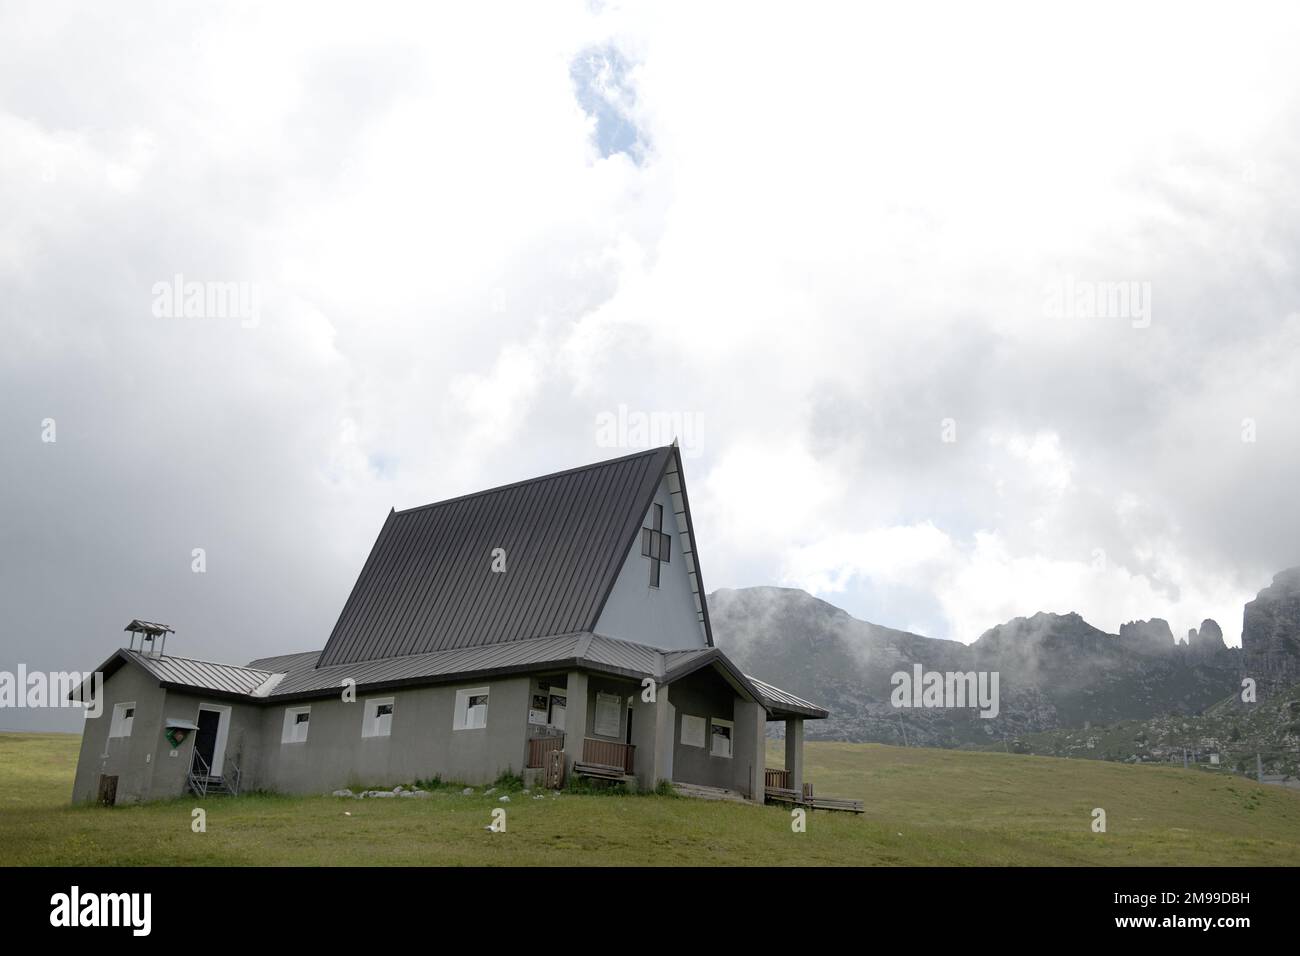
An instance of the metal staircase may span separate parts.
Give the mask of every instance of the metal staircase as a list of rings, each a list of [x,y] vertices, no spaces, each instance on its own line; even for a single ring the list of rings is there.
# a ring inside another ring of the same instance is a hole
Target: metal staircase
[[[192,758],[191,765],[187,778],[187,790],[197,796],[222,795],[236,796],[239,794],[242,774],[237,764],[232,760],[227,759],[228,771],[222,775],[212,775],[210,766],[196,750]]]

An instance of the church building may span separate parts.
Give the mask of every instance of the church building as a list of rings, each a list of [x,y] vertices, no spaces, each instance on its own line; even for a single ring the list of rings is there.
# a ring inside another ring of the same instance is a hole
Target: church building
[[[130,643],[103,662],[103,715],[86,719],[73,800],[112,803],[255,790],[324,795],[341,788],[387,787],[433,778],[479,785],[514,772],[532,786],[562,786],[572,775],[621,781],[629,787],[653,788],[665,781],[762,802],[766,778],[801,793],[803,720],[828,717],[827,711],[744,672],[715,646],[679,450],[676,444],[389,514],[323,649],[261,658],[239,666],[174,656],[165,650],[169,627],[139,620],[129,624]],[[771,721],[785,722],[785,767],[765,769],[766,729]]]

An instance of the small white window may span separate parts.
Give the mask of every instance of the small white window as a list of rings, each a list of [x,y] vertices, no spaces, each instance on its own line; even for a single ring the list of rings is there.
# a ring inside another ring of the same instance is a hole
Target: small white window
[[[301,743],[306,742],[308,735],[310,712],[310,706],[295,708],[286,708],[282,734],[282,743]]]
[[[615,738],[619,737],[620,731],[620,716],[623,704],[620,696],[598,692],[597,696],[593,728],[594,735]]]
[[[683,714],[681,721],[681,745],[703,748],[705,743],[707,723],[704,717]]]
[[[366,700],[365,711],[365,717],[362,729],[362,737],[386,737],[391,735],[391,727],[394,708],[394,698],[370,699]]]
[[[131,735],[136,706],[135,702],[124,702],[115,705],[110,730],[110,737],[127,737]]]
[[[732,742],[734,727],[734,723],[731,721],[713,718],[711,722],[711,756],[731,758],[733,754],[732,749]]]
[[[454,730],[481,729],[486,727],[489,697],[489,688],[482,687],[458,690],[456,696],[454,723]]]

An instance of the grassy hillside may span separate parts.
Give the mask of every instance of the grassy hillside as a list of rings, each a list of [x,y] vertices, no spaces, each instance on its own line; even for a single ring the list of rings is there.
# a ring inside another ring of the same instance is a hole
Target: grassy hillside
[[[791,833],[789,811],[674,797],[512,794],[508,805],[491,796],[444,788],[425,800],[343,800],[327,797],[188,798],[140,807],[68,807],[79,738],[70,735],[0,733],[0,862],[7,865],[452,864],[802,865],[1300,864],[1300,794],[1180,769],[1014,755],[897,748],[866,744],[807,744],[807,775],[821,793],[862,797],[866,816],[815,812],[804,834]],[[492,808],[507,807],[507,833],[487,833]],[[191,832],[191,810],[198,805],[207,809],[207,833]],[[1107,810],[1108,833],[1090,832],[1092,808]]]
[[[1222,767],[1247,772],[1255,771],[1258,753],[1265,773],[1294,778],[1300,775],[1300,684],[1274,694],[1259,703],[1244,704],[1234,694],[1198,715],[1166,715],[1082,729],[1061,729],[1020,736],[1011,747],[1021,753],[1112,760],[1181,761],[1185,750],[1208,762],[1208,753],[1218,753]]]

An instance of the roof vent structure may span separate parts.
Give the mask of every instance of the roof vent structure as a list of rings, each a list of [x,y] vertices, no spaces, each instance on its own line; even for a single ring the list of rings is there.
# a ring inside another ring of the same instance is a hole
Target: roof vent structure
[[[175,631],[169,626],[137,619],[133,619],[123,630],[132,634],[130,641],[129,649],[135,650],[136,634],[140,636],[140,652],[160,657],[164,655],[166,635]]]

